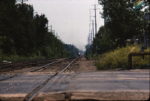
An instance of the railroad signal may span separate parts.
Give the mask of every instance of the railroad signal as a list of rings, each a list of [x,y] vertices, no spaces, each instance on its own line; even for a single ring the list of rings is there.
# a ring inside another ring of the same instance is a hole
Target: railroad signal
[[[145,5],[146,5],[144,0],[132,0],[129,2],[133,3],[133,9],[138,10],[142,9]]]

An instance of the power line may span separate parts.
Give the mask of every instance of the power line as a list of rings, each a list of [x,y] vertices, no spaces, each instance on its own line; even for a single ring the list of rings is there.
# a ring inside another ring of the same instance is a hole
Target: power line
[[[89,31],[88,43],[91,44],[92,44],[92,40],[93,41],[95,36],[97,33],[97,11],[98,7],[97,9],[97,4],[92,5],[94,6],[94,9],[91,9],[90,8],[90,12],[89,15],[90,13],[90,18]],[[92,10],[92,14],[91,11],[91,10]],[[93,11],[94,11],[94,12],[93,13]]]
[[[90,10],[94,10],[94,14],[93,18],[94,16],[94,21],[95,25],[94,30],[95,31],[94,36],[97,34],[97,10],[100,8],[96,7],[99,5],[95,4],[93,5],[94,7],[95,8]]]
[[[97,33],[97,13],[96,10],[97,12],[97,7],[95,3],[94,7],[95,15],[95,36]]]
[[[91,45],[93,40],[93,31],[92,27],[93,29],[92,24],[92,17],[95,17],[91,15],[91,8],[89,11],[89,23],[90,21],[89,26],[89,33],[88,40],[88,44]]]
[[[92,42],[94,40],[95,34],[96,33],[94,29],[95,27],[94,20],[92,20]]]

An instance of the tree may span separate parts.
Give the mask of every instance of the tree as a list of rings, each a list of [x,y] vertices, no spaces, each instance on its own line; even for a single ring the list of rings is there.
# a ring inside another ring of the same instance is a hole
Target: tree
[[[16,26],[12,27],[13,33],[11,34],[15,44],[16,53],[20,55],[30,55],[34,50],[34,43],[35,45],[34,41],[36,40],[33,40],[35,36],[35,29],[34,25],[35,26],[33,22],[34,21],[33,17],[33,13],[34,11],[32,6],[25,4],[17,4],[16,7],[16,11],[14,12],[15,16],[14,18],[15,24],[15,25]]]
[[[54,57],[52,58],[59,57],[64,57],[68,55],[68,56],[74,54],[74,53],[69,54],[70,50],[65,49],[65,44],[60,40],[51,32],[48,31],[48,20],[45,15],[41,14],[43,15],[36,14],[34,17],[34,9],[31,5],[25,4],[19,4],[14,0],[1,0],[0,3],[0,55],[9,55],[28,56],[26,57],[33,56],[42,56],[49,58]]]
[[[40,49],[44,48],[47,44],[46,42],[46,38],[48,35],[48,21],[46,17],[44,16],[46,15],[39,15],[41,16],[37,15],[34,17],[35,31],[36,36],[35,34],[36,40],[35,39],[36,45],[36,49]]]
[[[127,39],[131,39],[136,36],[136,37],[140,37],[142,33],[143,25],[142,17],[140,12],[137,12],[135,13],[132,8],[132,3],[131,5],[130,0],[99,0],[101,5],[103,5],[103,11],[104,9],[103,16],[104,20],[105,18],[105,27],[110,30],[110,35],[113,40],[116,44],[116,47],[122,47],[126,45],[126,41]]]
[[[14,26],[12,22],[13,22],[13,18],[15,9],[15,0],[0,0],[0,50],[5,53],[12,53],[14,48],[13,43],[13,41],[11,37],[10,36],[11,31],[12,33],[12,29],[10,29]]]
[[[114,49],[114,45],[115,45],[113,42],[113,41],[110,36],[109,34],[109,30],[108,30],[103,26],[101,27],[100,28],[93,42],[92,48],[92,52],[95,54],[96,53],[97,54],[101,54],[110,50]]]

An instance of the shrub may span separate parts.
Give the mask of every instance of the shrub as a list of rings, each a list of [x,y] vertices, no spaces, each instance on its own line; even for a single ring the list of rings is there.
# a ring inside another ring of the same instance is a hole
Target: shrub
[[[98,57],[96,61],[96,63],[97,69],[101,70],[102,69],[111,69],[120,68],[127,69],[128,67],[128,54],[132,52],[140,52],[140,47],[138,46],[127,46],[127,47],[115,49],[114,51],[108,52],[98,56]],[[133,59],[133,67],[135,68],[139,68],[139,67],[141,68],[143,66],[149,65],[150,56],[145,56],[143,60],[143,58],[138,56],[134,56]],[[148,49],[144,51],[149,51],[150,53],[150,49]]]

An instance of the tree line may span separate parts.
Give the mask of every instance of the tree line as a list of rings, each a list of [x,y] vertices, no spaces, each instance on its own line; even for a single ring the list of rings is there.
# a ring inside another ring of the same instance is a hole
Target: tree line
[[[104,6],[103,7],[103,11],[102,16],[104,19],[104,26],[101,26],[93,41],[93,44],[89,46],[88,44],[87,49],[87,54],[102,54],[108,51],[110,51],[119,47],[124,47],[128,44],[126,43],[132,44],[137,40],[139,44],[143,44],[144,40],[144,36],[146,39],[148,45],[148,40],[150,40],[150,35],[149,31],[150,27],[149,28],[150,23],[149,20],[145,20],[144,18],[144,14],[147,13],[149,14],[149,9],[147,9],[145,11],[141,11],[140,9],[137,10],[133,9],[133,3],[129,2],[132,0],[99,0],[100,5]],[[145,1],[145,6],[147,6],[149,8],[149,3],[147,0],[143,0]],[[131,42],[128,42],[129,41]]]
[[[48,29],[48,20],[44,14],[39,15],[34,13],[34,8],[30,5],[26,4],[22,4],[16,3],[16,0],[0,0],[0,54],[10,55],[15,54],[13,55],[26,56],[35,55],[40,56],[49,57],[61,57],[70,56],[70,51],[72,50],[69,50],[65,47],[69,47],[69,45],[66,45],[60,40],[55,36],[53,32],[49,32]]]

